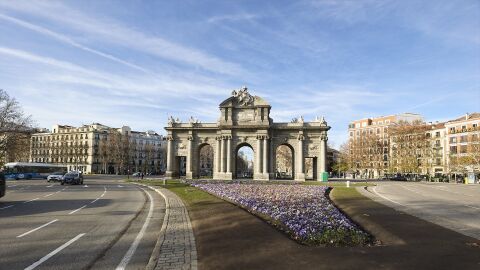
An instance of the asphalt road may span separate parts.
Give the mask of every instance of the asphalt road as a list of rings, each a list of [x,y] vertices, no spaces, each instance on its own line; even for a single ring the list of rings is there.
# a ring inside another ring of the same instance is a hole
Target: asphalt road
[[[0,199],[0,269],[145,269],[158,237],[165,213],[165,203],[162,197],[150,190],[109,177],[86,177],[83,185],[73,185],[63,186],[58,183],[48,183],[44,180],[7,181],[7,195]]]
[[[362,193],[382,203],[404,212],[453,230],[463,234],[480,240],[480,185],[467,185],[461,184],[439,183],[409,182],[377,182],[375,187],[368,187],[368,192],[363,191]]]

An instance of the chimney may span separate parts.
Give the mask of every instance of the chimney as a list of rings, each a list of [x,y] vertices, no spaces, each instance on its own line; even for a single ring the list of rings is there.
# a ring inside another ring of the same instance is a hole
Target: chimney
[[[465,120],[468,120],[469,116],[469,113],[466,113],[465,116]]]

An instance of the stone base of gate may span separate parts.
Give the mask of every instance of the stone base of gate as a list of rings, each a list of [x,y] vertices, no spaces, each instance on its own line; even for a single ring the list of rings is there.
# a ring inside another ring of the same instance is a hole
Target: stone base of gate
[[[173,179],[174,177],[174,172],[172,171],[166,171],[165,174],[165,178],[168,179]]]
[[[230,171],[230,173],[223,173],[217,172],[219,173],[214,173],[213,175],[213,179],[218,180],[233,180],[233,175]]]
[[[271,176],[267,173],[257,173],[259,174],[254,174],[253,179],[256,180],[261,180],[263,181],[268,180],[271,178],[268,176]]]
[[[295,179],[293,180],[300,181],[305,181],[305,174],[303,173],[296,173],[295,175]]]

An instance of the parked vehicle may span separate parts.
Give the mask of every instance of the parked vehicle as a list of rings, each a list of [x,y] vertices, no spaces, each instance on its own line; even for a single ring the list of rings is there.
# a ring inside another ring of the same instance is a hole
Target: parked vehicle
[[[140,177],[141,176],[141,172],[136,172],[131,175],[134,177]]]
[[[65,173],[61,172],[56,172],[54,173],[53,173],[47,176],[47,182],[61,182]]]
[[[3,173],[0,173],[0,198],[4,196],[6,191],[6,184],[5,177]]]
[[[68,184],[78,184],[82,185],[83,183],[83,174],[80,172],[70,172],[66,174],[65,174],[62,180],[61,181],[61,185]]]

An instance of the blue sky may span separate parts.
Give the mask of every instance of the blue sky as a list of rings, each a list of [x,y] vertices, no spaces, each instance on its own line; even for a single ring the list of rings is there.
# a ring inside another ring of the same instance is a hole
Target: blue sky
[[[356,119],[405,112],[421,113],[428,120],[447,120],[469,112],[480,111],[480,1],[376,1],[372,0],[276,1],[0,1],[0,87],[19,100],[28,114],[32,114],[39,126],[49,128],[55,123],[77,125],[99,122],[112,126],[128,125],[137,130],[155,130],[163,134],[169,114],[187,121],[191,115],[206,123],[218,119],[218,104],[230,95],[232,90],[247,85],[252,94],[261,96],[271,103],[273,121],[288,121],[303,114],[306,122],[324,114],[332,129],[328,138],[336,146],[346,140],[348,122]]]

